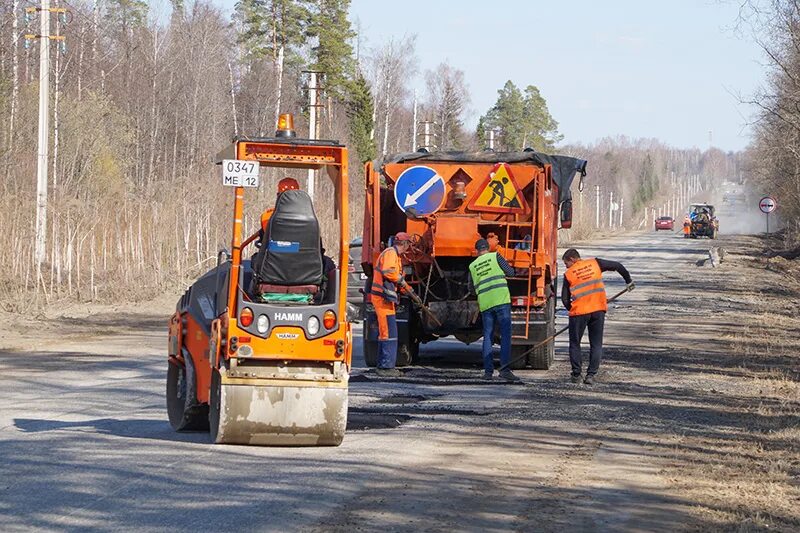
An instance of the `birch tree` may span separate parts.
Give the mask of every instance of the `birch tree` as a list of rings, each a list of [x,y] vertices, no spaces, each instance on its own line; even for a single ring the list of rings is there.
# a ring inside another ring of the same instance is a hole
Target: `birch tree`
[[[427,71],[425,77],[428,94],[427,106],[430,114],[429,120],[435,121],[439,136],[439,148],[444,150],[451,149],[463,149],[467,141],[464,129],[464,120],[470,101],[469,91],[465,79],[464,72],[445,63],[441,63],[436,69]]]

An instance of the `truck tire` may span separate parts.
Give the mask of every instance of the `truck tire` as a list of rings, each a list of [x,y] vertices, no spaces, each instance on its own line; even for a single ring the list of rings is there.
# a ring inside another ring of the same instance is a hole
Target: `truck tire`
[[[419,343],[409,340],[405,342],[398,341],[398,348],[396,362],[396,366],[399,367],[412,365],[418,359],[419,347]]]
[[[529,352],[526,357],[520,357],[538,343],[551,336],[555,333],[555,298],[549,297],[545,309],[545,317],[547,317],[547,324],[543,327],[539,328],[534,332],[529,341],[532,344],[524,345],[512,345],[511,354],[512,363],[509,368],[516,370],[522,369],[529,365],[536,370],[548,370],[552,365],[554,358],[554,351],[555,341],[554,339],[543,346],[537,348]],[[551,294],[553,294],[552,287]]]
[[[529,350],[531,346],[527,345],[511,345],[511,362],[509,368],[513,370],[520,370],[526,368],[528,360],[529,355],[525,357],[522,356],[525,352]]]
[[[363,351],[365,363],[367,367],[373,368],[377,366],[378,352],[378,345],[376,341],[370,341],[365,338],[363,341]]]
[[[528,361],[533,369],[538,370],[548,370],[552,365],[554,358],[555,339],[551,339],[548,343],[532,351],[528,357]],[[549,298],[545,310],[545,314],[547,321],[544,338],[550,337],[555,334],[555,298]]]
[[[555,341],[553,339],[545,345],[534,350],[528,357],[531,367],[535,370],[548,370],[552,365],[554,358],[554,349]]]

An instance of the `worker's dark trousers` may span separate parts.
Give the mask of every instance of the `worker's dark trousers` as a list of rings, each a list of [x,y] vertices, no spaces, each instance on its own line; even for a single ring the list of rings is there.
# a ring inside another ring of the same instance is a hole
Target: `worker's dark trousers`
[[[377,364],[378,368],[385,369],[395,368],[397,355],[398,343],[397,336],[398,338],[396,317],[393,313],[384,317],[387,323],[388,335],[388,339],[378,339],[378,359]]]
[[[511,308],[510,304],[501,304],[481,312],[483,331],[483,337],[482,352],[485,372],[489,374],[493,374],[494,368],[492,350],[493,342],[494,326],[497,325],[500,335],[500,358],[501,368],[507,367],[510,363],[511,339],[512,328],[511,319]]]
[[[580,375],[582,370],[581,340],[588,325],[590,348],[589,364],[586,374],[591,377],[597,373],[602,358],[603,348],[603,336],[605,311],[597,311],[589,314],[575,316],[569,318],[569,353],[573,375]]]

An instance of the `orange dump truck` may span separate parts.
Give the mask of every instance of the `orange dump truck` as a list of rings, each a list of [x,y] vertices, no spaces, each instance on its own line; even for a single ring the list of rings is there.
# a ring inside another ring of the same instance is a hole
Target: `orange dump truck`
[[[586,161],[566,156],[552,156],[528,150],[521,152],[417,152],[392,156],[366,164],[366,191],[362,262],[369,283],[375,262],[394,234],[402,230],[412,235],[412,247],[404,256],[405,276],[431,312],[425,314],[404,297],[397,307],[398,345],[397,366],[410,365],[417,357],[420,344],[451,335],[468,344],[482,337],[481,320],[476,297],[469,282],[469,265],[476,256],[474,245],[479,238],[487,238],[515,269],[516,275],[508,280],[512,303],[512,359],[517,369],[529,365],[536,369],[548,369],[553,361],[554,345],[553,341],[522,357],[533,345],[554,334],[557,268],[557,230],[571,226],[572,209],[570,186],[576,175],[585,176]],[[377,325],[374,309],[365,297],[364,353],[368,366],[375,366],[377,358]]]

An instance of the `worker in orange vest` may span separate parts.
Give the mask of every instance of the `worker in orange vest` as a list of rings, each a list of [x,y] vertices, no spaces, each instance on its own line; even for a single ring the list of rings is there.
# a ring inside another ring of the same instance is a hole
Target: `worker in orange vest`
[[[395,313],[395,306],[399,301],[398,290],[407,293],[414,292],[404,279],[401,257],[409,248],[411,243],[411,236],[404,232],[400,232],[395,235],[392,245],[386,248],[380,255],[374,267],[373,272],[372,284],[370,290],[370,300],[375,310],[378,327],[378,357],[376,374],[391,377],[399,376],[400,372],[395,368],[398,344],[397,339],[397,327]]]
[[[562,258],[567,269],[565,273],[562,288],[562,303],[569,312],[569,353],[572,370],[571,380],[574,384],[581,380],[582,366],[581,341],[587,326],[589,331],[590,352],[589,363],[584,381],[585,385],[593,385],[602,357],[603,334],[605,314],[607,310],[607,300],[602,273],[608,271],[616,271],[622,276],[630,291],[635,286],[627,269],[620,263],[597,258],[581,259],[579,252],[574,249],[567,249]]]
[[[683,225],[683,232],[684,238],[688,238],[690,237],[691,227],[691,220],[688,214],[684,216]]]

